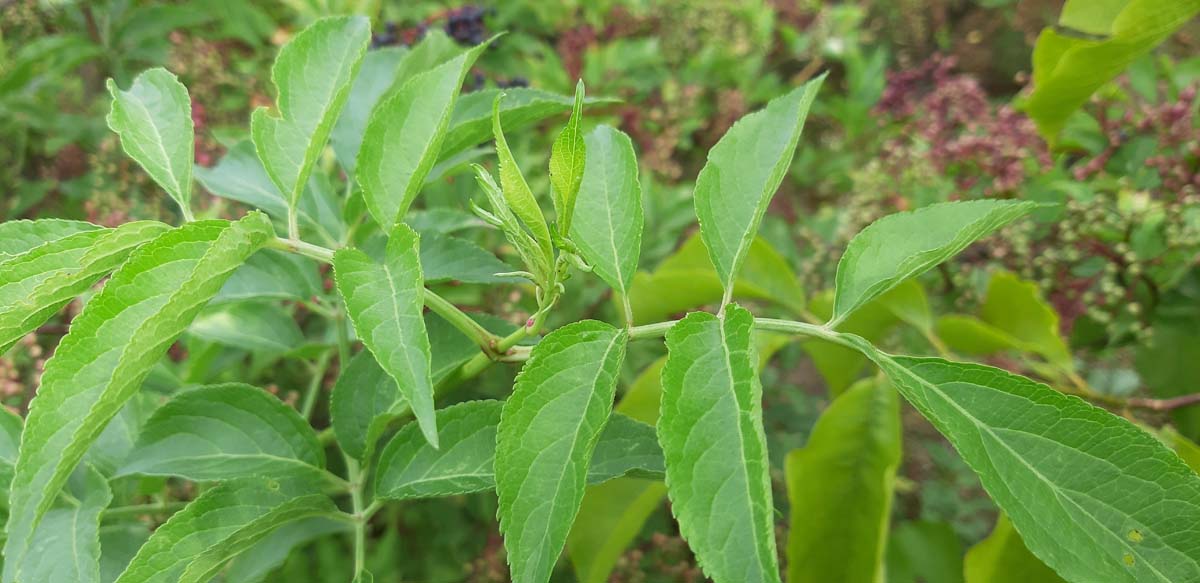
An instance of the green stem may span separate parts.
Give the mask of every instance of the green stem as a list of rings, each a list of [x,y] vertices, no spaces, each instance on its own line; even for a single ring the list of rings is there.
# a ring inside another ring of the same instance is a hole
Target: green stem
[[[287,218],[288,224],[288,239],[295,241],[299,241],[300,238],[298,224],[298,214],[294,204],[293,205],[289,205]]]
[[[344,305],[340,305],[338,309],[334,323],[336,335],[339,363],[340,369],[344,371],[349,364],[350,356],[350,350],[349,327]]]
[[[351,497],[352,513],[354,520],[354,542],[355,564],[354,576],[356,581],[365,569],[365,552],[366,526],[370,516],[365,511],[364,496],[366,468],[360,469],[358,462],[347,454],[345,458],[351,485]]]
[[[268,248],[299,254],[326,263],[331,263],[333,259],[334,251],[330,249],[306,242],[294,237],[286,239],[277,237],[267,242]]]
[[[332,353],[327,351],[321,354],[316,365],[312,367],[311,371],[312,375],[300,412],[304,419],[310,420],[317,398],[321,391],[321,385],[328,367]]]
[[[431,290],[426,289],[424,295],[424,305],[439,315],[461,332],[473,340],[485,353],[492,354],[496,349],[500,339],[485,328],[456,306]]]

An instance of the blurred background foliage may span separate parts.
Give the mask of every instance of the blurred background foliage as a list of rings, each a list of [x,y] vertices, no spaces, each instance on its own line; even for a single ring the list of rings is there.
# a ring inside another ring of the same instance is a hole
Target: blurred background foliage
[[[1143,423],[1185,453],[1200,436],[1200,406],[1194,405],[1200,369],[1200,155],[1196,95],[1200,77],[1200,26],[1192,21],[1101,89],[1066,119],[1051,146],[1028,115],[1034,41],[1060,18],[1062,0],[580,0],[459,3],[371,0],[197,0],[180,2],[0,0],[0,219],[59,216],[112,225],[140,217],[172,220],[175,210],[119,147],[106,125],[108,76],[124,87],[144,67],[166,65],[191,91],[201,181],[217,196],[201,196],[202,216],[237,216],[244,208],[228,190],[251,109],[272,102],[269,68],[278,46],[308,21],[334,13],[363,13],[374,18],[374,48],[403,47],[440,33],[465,46],[506,30],[467,80],[468,91],[526,86],[568,96],[581,77],[590,95],[615,99],[590,111],[589,123],[612,122],[633,137],[640,156],[647,223],[641,270],[630,293],[636,322],[653,322],[719,301],[719,287],[694,228],[690,188],[708,150],[737,118],[822,71],[831,72],[808,123],[796,161],[773,203],[736,294],[761,310],[797,318],[828,315],[835,263],[849,237],[881,215],[947,200],[1014,197],[1054,204],[855,314],[844,328],[901,351],[974,359],[1029,375]],[[896,475],[885,561],[890,582],[990,581],[975,574],[1011,533],[965,464],[918,414],[899,404],[903,443],[884,434],[880,462]],[[876,382],[862,357],[820,342],[792,343],[762,338],[764,399],[781,540],[786,540],[791,468],[848,471],[822,462],[819,449],[855,437],[813,427],[836,396],[868,392]],[[657,485],[625,478],[590,492],[558,577],[593,582],[702,582]],[[236,329],[217,313],[201,320],[148,381],[159,392],[250,375],[291,403],[309,382],[331,386],[337,370],[309,370],[296,356],[329,332],[307,328],[304,312],[322,305],[297,296]],[[375,522],[369,561],[377,581],[507,582],[493,495],[485,494],[395,507]],[[307,525],[275,535],[293,549],[269,581],[339,581],[352,558],[337,537],[310,543],[303,534],[335,526]],[[21,409],[74,308],[0,359],[0,396]],[[653,421],[661,347],[637,346],[626,365],[622,411]],[[423,216],[447,233],[476,188],[453,169],[423,192]],[[557,323],[588,316],[620,322],[612,300],[595,278],[575,277]],[[462,286],[452,298],[520,323],[530,308],[512,288]],[[539,161],[553,137],[554,123],[508,132],[519,157]],[[494,368],[460,398],[506,395],[513,371]],[[294,284],[322,295],[321,273]],[[495,249],[496,234],[474,228],[470,236]],[[1056,580],[1035,568],[1025,583]]]

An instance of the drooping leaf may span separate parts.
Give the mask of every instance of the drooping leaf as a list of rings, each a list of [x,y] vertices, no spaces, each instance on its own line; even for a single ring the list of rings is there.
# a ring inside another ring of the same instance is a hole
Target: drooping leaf
[[[761,390],[752,343],[753,315],[734,304],[729,304],[721,318],[705,312],[690,313],[667,332],[668,359],[663,372],[663,399],[658,431],[666,462],[666,481],[673,511],[681,531],[706,575],[718,583],[779,581],[766,443],[762,422]]]
[[[618,294],[625,297],[629,296],[640,253],[644,220],[641,189],[638,177],[638,165],[632,142],[626,134],[610,126],[600,125],[584,138],[587,155],[576,202],[576,219],[571,224],[570,237],[598,276]]]
[[[551,262],[552,255],[551,238],[545,217],[535,197],[527,183],[508,145],[502,129],[500,114],[500,105],[505,94],[498,94],[493,104],[492,127],[499,164],[500,189],[508,207],[529,231],[545,259],[547,263]]]
[[[1045,301],[1036,283],[1023,281],[1010,272],[998,272],[992,275],[980,315],[983,321],[1004,332],[1019,341],[1020,345],[1041,355],[1051,363],[1067,369],[1073,368],[1072,359],[1069,349],[1060,334],[1058,313]]]
[[[1038,203],[989,199],[972,201],[935,204],[913,211],[885,216],[868,226],[852,239],[838,264],[834,307],[831,325],[838,323],[859,307],[904,281],[921,273],[952,257],[974,241],[991,233],[1037,207]]]
[[[120,136],[123,149],[132,158],[176,201],[186,216],[190,216],[190,202],[192,190],[192,171],[194,159],[194,132],[190,98],[187,90],[172,73],[162,68],[153,68],[138,75],[128,90],[121,90],[111,78],[108,82],[108,89],[113,98],[107,121],[109,128]]]
[[[411,51],[403,47],[384,47],[367,52],[362,61],[359,73],[353,81],[345,106],[330,134],[330,142],[338,161],[351,179],[355,176],[356,160],[371,113],[379,102],[395,84],[400,64]]]
[[[421,238],[420,260],[423,268],[426,282],[433,283],[456,281],[463,283],[488,284],[511,283],[521,280],[511,277],[499,277],[495,274],[513,272],[515,268],[501,260],[493,253],[468,240],[446,235],[426,235]]]
[[[1059,31],[1049,27],[1043,30],[1036,43],[1033,55],[1034,90],[1026,104],[1026,109],[1044,137],[1053,142],[1072,113],[1084,104],[1095,91],[1118,75],[1135,60],[1153,49],[1200,12],[1200,0],[1130,0],[1118,9],[1114,2],[1067,2],[1060,24],[1086,34],[1081,35],[1070,30]]]
[[[271,354],[281,354],[297,348],[304,340],[303,334],[292,315],[277,305],[266,303],[237,303],[229,305],[210,307],[197,316],[188,329],[189,335],[211,342],[244,350],[255,351]]]
[[[163,234],[135,251],[75,320],[46,366],[38,392],[30,407],[13,484],[5,550],[5,583],[19,579],[15,567],[20,564],[36,527],[73,468],[113,416],[138,389],[152,367],[202,307],[218,291],[230,273],[274,234],[266,215],[254,213],[237,222],[217,221],[194,222]]]
[[[572,113],[566,126],[554,141],[549,164],[549,174],[554,193],[553,202],[556,213],[557,230],[560,235],[564,236],[569,233],[577,198],[585,169],[586,153],[586,144],[581,126],[584,95],[584,85],[581,78],[577,83]]]
[[[315,476],[324,465],[324,452],[307,422],[293,409],[274,396],[256,387],[239,383],[230,383],[203,387],[181,393],[154,412],[143,428],[136,445],[117,475],[177,476],[196,481],[217,480],[245,477],[279,478],[301,474]]]
[[[888,527],[896,472],[901,460],[901,434],[899,401],[896,391],[885,382],[867,378],[843,393],[821,414],[805,446],[788,454],[786,461],[787,488],[791,507],[791,523],[787,545],[788,583],[819,582],[871,583],[882,579]]]
[[[413,499],[465,494],[495,489],[494,463],[497,433],[503,402],[489,400],[460,403],[438,411],[439,433],[442,447],[436,451],[418,437],[416,426],[410,424],[401,429],[380,454],[375,490],[377,496],[387,499]],[[663,470],[662,454],[656,440],[653,427],[615,413],[600,435],[587,474],[588,484],[597,484],[622,476],[661,477]]]
[[[277,90],[276,112],[261,107],[255,110],[251,119],[251,134],[257,153],[273,183],[284,196],[289,208],[296,208],[313,167],[344,105],[370,40],[370,22],[366,17],[326,17],[313,23],[299,33],[280,49],[272,69],[272,80]]]
[[[436,163],[455,102],[469,69],[490,43],[486,42],[406,81],[399,91],[383,99],[371,114],[357,159],[357,181],[362,188],[367,208],[378,224],[388,230],[403,217],[425,183],[425,179]]]
[[[419,253],[419,236],[402,222],[391,231],[384,262],[378,264],[360,250],[344,248],[336,253],[333,261],[337,288],[345,301],[348,313],[359,336],[385,371],[395,379],[406,406],[411,409],[427,440],[437,448],[438,441],[433,402],[430,347],[422,314],[424,303],[424,286]],[[389,411],[402,405],[400,398],[393,398],[395,404]]]
[[[230,559],[285,524],[312,517],[333,515],[337,510],[332,501],[309,483],[301,480],[280,480],[260,478],[243,478],[224,482],[208,490],[156,530],[118,579],[116,583],[195,583],[207,581]]]
[[[77,506],[65,506],[49,510],[38,526],[32,543],[20,569],[23,580],[45,582],[100,583],[100,558],[101,550],[99,537],[100,515],[113,498],[105,477],[94,469],[85,466],[80,473],[80,484],[77,490],[79,502]]]
[[[497,431],[495,469],[499,506],[498,515],[514,583],[543,583],[548,581],[582,501],[594,450],[611,412],[618,372],[625,354],[627,334],[599,321],[579,321],[553,331],[535,346],[516,381],[512,395],[506,400]]]
[[[732,126],[708,154],[707,162],[697,178],[694,195],[695,207],[703,239],[724,291],[724,303],[732,297],[735,277],[757,233],[761,219],[792,161],[808,112],[823,81],[822,76],[768,103],[765,109],[745,116]]]
[[[493,138],[492,123],[492,107],[497,95],[504,94],[500,110],[501,125],[510,132],[518,131],[549,117],[572,111],[573,98],[530,88],[506,88],[502,89],[484,89],[463,95],[457,102],[442,148],[440,159],[444,160]],[[618,100],[599,98],[585,98],[584,107],[600,106],[618,103]]]
[[[0,223],[0,261],[6,260],[8,256],[19,255],[44,244],[49,243],[80,232],[96,230],[102,228],[89,222],[49,218],[34,220],[16,220]]]
[[[1021,344],[1017,339],[974,316],[958,314],[948,314],[937,319],[936,332],[949,348],[960,354],[972,356],[988,355],[1007,350],[1017,350],[1021,348]]]
[[[1159,441],[1122,418],[1027,379],[987,366],[953,363],[939,359],[888,356],[864,345],[863,349],[879,364],[902,394],[946,436],[978,475],[991,497],[1010,518],[1032,553],[1070,581],[1171,581],[1192,579],[1200,570],[1200,541],[1187,527],[1200,521],[1200,478]]]
[[[994,528],[990,535],[967,552],[964,562],[965,583],[1065,583],[1061,577],[1030,553],[1019,536],[1005,516],[1001,514],[998,518]]]
[[[296,255],[272,250],[263,250],[253,256],[234,272],[211,303],[220,304],[248,301],[281,300],[309,300],[321,292],[321,282],[316,263],[310,259]]]
[[[125,224],[116,229],[86,230],[54,240],[17,255],[0,258],[0,352],[5,351],[26,334],[34,330],[67,304],[125,261],[134,249],[169,229],[165,224],[147,221],[139,221]]]

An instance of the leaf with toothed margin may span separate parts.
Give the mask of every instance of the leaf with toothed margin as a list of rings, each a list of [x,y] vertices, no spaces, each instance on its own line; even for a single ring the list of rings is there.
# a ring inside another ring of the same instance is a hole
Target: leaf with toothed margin
[[[116,475],[177,476],[196,481],[220,480],[243,477],[265,477],[278,478],[297,475],[320,476],[325,460],[324,452],[310,426],[294,409],[261,389],[240,382],[201,387],[180,393],[154,412],[145,424],[135,445]]]
[[[722,318],[704,312],[691,313],[671,328],[666,337],[668,357],[663,373],[663,398],[658,433],[666,462],[666,483],[673,510],[684,539],[688,542],[705,574],[718,583],[779,583],[766,441],[762,424],[762,395],[752,343],[753,315],[734,304],[728,304]]]
[[[756,235],[763,216],[791,163],[809,110],[824,80],[821,76],[768,103],[765,109],[747,115],[734,124],[708,153],[707,162],[697,177],[694,194],[695,207],[702,237],[725,293],[726,301],[730,298],[738,271]]]
[[[101,550],[99,535],[101,513],[112,501],[112,493],[104,476],[98,471],[85,464],[72,480],[78,505],[54,508],[48,511],[36,530],[33,543],[26,554],[20,570],[26,581],[36,582],[99,583]]]
[[[309,176],[345,103],[370,40],[370,21],[365,16],[323,18],[308,26],[281,48],[272,67],[272,80],[277,90],[277,107],[273,113],[263,106],[255,110],[251,118],[251,134],[257,153],[272,181],[283,194],[290,208],[296,208]]]
[[[594,451],[611,413],[617,377],[625,354],[627,334],[599,321],[579,321],[553,331],[534,347],[516,381],[513,392],[505,404],[498,424],[494,467],[499,504],[498,515],[514,583],[546,583],[563,549],[571,526],[581,504]]]
[[[0,256],[0,353],[4,352],[26,334],[33,331],[74,298],[83,293],[126,260],[134,249],[171,228],[166,225],[148,221],[139,221],[125,224],[115,229],[101,229],[81,231],[32,248],[24,253],[7,257]]]
[[[206,491],[155,531],[118,579],[116,583],[198,583],[210,580],[226,562],[285,524],[317,516],[333,516],[338,512],[334,503],[309,481],[298,479],[279,480],[262,478],[243,478],[224,482]]]
[[[503,402],[486,400],[461,403],[438,411],[439,431],[442,447],[436,451],[417,436],[417,426],[410,424],[401,429],[381,452],[376,477],[376,496],[387,499],[413,499],[467,494],[495,488],[494,463],[497,427],[500,421]],[[620,414],[614,414],[599,438],[587,474],[588,484],[597,484],[625,475],[647,478],[662,478],[663,462],[653,427]]]
[[[231,272],[274,235],[268,218],[259,212],[235,222],[219,220],[194,222],[166,232],[136,250],[77,317],[46,366],[37,395],[31,403],[12,486],[4,566],[4,583],[20,580],[18,570],[36,528],[77,463],[113,417],[137,390],[152,368],[208,300],[216,294]]]
[[[108,79],[108,89],[113,98],[107,120],[109,128],[120,136],[123,150],[141,166],[178,204],[189,217],[192,189],[192,173],[194,157],[194,131],[190,96],[186,88],[172,73],[162,68],[153,68],[143,72],[136,77],[128,90],[120,90],[112,79]]]
[[[10,256],[22,254],[33,248],[80,232],[97,230],[102,227],[83,221],[52,219],[29,220],[23,219],[0,223],[0,262]]]
[[[436,448],[438,443],[433,397],[431,350],[422,314],[424,307],[424,285],[419,252],[419,236],[406,225],[401,222],[392,228],[383,262],[376,262],[359,249],[341,248],[334,256],[333,262],[336,284],[359,337],[381,366],[396,382],[403,400],[392,397],[393,404],[387,408],[387,415],[402,406],[411,409],[427,440]]]

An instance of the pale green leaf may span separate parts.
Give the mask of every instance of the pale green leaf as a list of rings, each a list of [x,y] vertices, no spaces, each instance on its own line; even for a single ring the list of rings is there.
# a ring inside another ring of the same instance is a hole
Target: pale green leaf
[[[1135,366],[1137,372],[1153,396],[1160,398],[1173,398],[1197,392],[1200,388],[1196,386],[1200,364],[1200,314],[1190,308],[1186,310],[1160,309],[1160,316],[1153,322],[1153,333],[1147,342],[1138,343],[1135,352]],[[1195,405],[1188,407],[1180,407],[1171,411],[1172,422],[1183,435],[1192,440],[1200,440],[1200,406]]]
[[[316,263],[311,259],[293,254],[270,250],[263,250],[253,256],[234,272],[211,303],[216,304],[232,303],[253,300],[309,300],[322,292],[321,280]]]
[[[962,543],[952,526],[948,523],[919,520],[902,522],[894,528],[888,540],[887,561],[887,583],[963,583]]]
[[[367,208],[380,226],[388,230],[405,215],[437,161],[453,109],[465,78],[473,64],[489,43],[482,44],[406,81],[399,90],[381,101],[371,114],[357,159],[357,180],[362,189]]]
[[[506,88],[502,89],[484,89],[463,95],[457,102],[439,159],[444,160],[493,138],[492,123],[492,107],[497,95],[503,93],[505,97],[501,102],[500,115],[502,126],[511,132],[521,130],[549,117],[572,111],[573,98],[530,88]],[[585,98],[584,107],[602,106],[620,102],[618,100],[599,98]]]
[[[610,415],[619,368],[624,358],[627,334],[597,321],[580,321],[555,330],[536,345],[518,377],[511,396],[504,405],[497,433],[495,465],[500,525],[514,583],[543,583],[548,581],[582,501],[593,452]]]
[[[446,235],[430,234],[421,237],[420,256],[426,283],[435,283],[457,281],[463,283],[486,284],[513,283],[522,280],[509,276],[499,277],[495,274],[513,272],[515,268],[501,260],[493,253],[468,240]]]
[[[343,110],[330,134],[330,142],[338,161],[352,180],[355,175],[356,159],[361,146],[370,115],[378,103],[396,83],[400,63],[412,52],[403,47],[385,47],[365,53],[359,72],[353,82]]]
[[[903,282],[879,298],[880,302],[898,319],[913,327],[926,332],[932,331],[934,324],[933,318],[927,297],[923,286],[913,278]]]
[[[1195,579],[1200,572],[1200,541],[1192,527],[1200,522],[1200,478],[1158,440],[1120,417],[1020,376],[982,365],[952,363],[940,359],[887,356],[864,344],[861,348],[875,360],[905,397],[943,433],[977,474],[991,497],[1010,518],[1032,553],[1070,581],[1179,581]]]
[[[503,132],[500,114],[500,105],[505,94],[499,94],[493,102],[492,125],[495,146],[499,162],[499,174],[501,191],[509,209],[516,215],[532,235],[547,263],[551,263],[552,255],[551,238],[545,217],[537,201],[514,158]]]
[[[626,134],[610,126],[600,125],[584,138],[587,155],[576,205],[575,220],[571,223],[570,238],[596,274],[618,294],[625,297],[629,296],[640,253],[644,220],[641,189],[638,177],[638,164],[632,142]]]
[[[417,426],[410,424],[400,430],[380,454],[375,489],[377,496],[388,499],[411,499],[466,494],[495,488],[494,462],[497,432],[503,401],[467,401],[437,411],[441,449],[435,450],[419,438]],[[604,428],[596,445],[587,474],[588,484],[597,484],[625,475],[661,478],[663,471],[662,453],[656,442],[654,427],[615,413]]]
[[[64,506],[49,510],[37,528],[33,541],[19,571],[26,582],[46,582],[99,583],[101,546],[99,537],[100,515],[113,498],[106,479],[97,471],[89,467],[82,467],[77,494],[78,506]]]
[[[1160,432],[1160,438],[1177,453],[1184,462],[1194,471],[1200,473],[1200,446],[1183,435],[1169,425],[1163,428]]]
[[[766,443],[762,422],[762,395],[752,343],[753,315],[734,304],[729,304],[721,318],[705,312],[691,313],[669,330],[666,339],[669,356],[663,372],[663,399],[658,431],[666,462],[666,480],[673,513],[678,521],[683,538],[688,542],[705,574],[717,583],[779,582],[779,569],[776,556],[773,513]]]
[[[259,388],[239,383],[229,383],[203,387],[182,392],[155,411],[143,428],[137,442],[118,475],[177,476],[196,481],[217,480],[244,477],[283,477],[300,474],[317,475],[324,466],[324,452],[307,422],[291,407]]]
[[[325,517],[313,517],[289,523],[279,527],[233,559],[225,573],[225,581],[232,583],[253,583],[260,582],[273,571],[284,564],[291,552],[314,540],[330,535],[349,532],[353,529],[351,524]]]
[[[310,484],[304,481],[257,478],[244,478],[224,482],[208,490],[156,530],[118,579],[117,583],[197,583],[207,581],[229,560],[285,524],[312,517],[333,515],[337,510],[333,502]]]
[[[970,356],[988,355],[1007,350],[1020,349],[1021,343],[1005,332],[973,316],[956,314],[949,314],[938,318],[936,325],[936,334],[949,348],[957,353]]]
[[[419,254],[419,236],[402,222],[391,231],[384,262],[375,262],[360,250],[344,248],[336,253],[333,260],[336,283],[358,335],[385,371],[395,379],[404,400],[415,416],[427,440],[437,448],[438,440],[434,413],[430,345],[422,315],[424,304],[424,286]],[[390,411],[403,403],[397,397]]]
[[[100,531],[101,554],[100,559],[100,583],[113,583],[125,569],[141,547],[149,539],[151,533],[147,525],[137,522],[132,523],[124,522],[118,524],[102,525]]]
[[[19,255],[39,246],[80,232],[96,230],[102,228],[87,222],[52,218],[33,220],[16,220],[0,223],[0,261],[5,260],[6,256]]]
[[[770,201],[779,187],[791,163],[809,110],[823,81],[822,76],[768,103],[765,109],[747,115],[734,124],[709,152],[707,162],[697,178],[694,194],[695,208],[704,242],[724,291],[723,304],[731,300],[737,273],[757,233],[759,225]]]
[[[1115,19],[1132,0],[1067,0],[1063,6],[1058,22],[1060,26],[1065,27],[1071,30],[1099,36],[1111,34]]]
[[[918,275],[955,255],[976,240],[985,236],[1036,208],[1038,203],[989,199],[972,201],[935,204],[914,211],[888,215],[872,223],[852,239],[838,264],[834,307],[831,325],[835,325],[856,309],[907,279]]]
[[[257,153],[273,183],[284,196],[290,208],[296,208],[313,167],[346,101],[370,39],[370,22],[366,17],[326,17],[308,26],[281,48],[272,68],[272,80],[277,90],[276,109],[273,113],[266,108],[256,108],[251,119],[251,134]]]
[[[5,550],[5,583],[19,580],[16,568],[28,548],[33,532],[78,461],[107,424],[137,390],[154,365],[235,268],[274,235],[268,219],[256,212],[239,221],[198,221],[167,232],[136,250],[74,321],[45,368],[37,395],[30,406],[13,484]]]
[[[791,522],[787,545],[788,583],[824,582],[869,583],[883,579],[885,548],[897,468],[902,460],[899,398],[895,390],[885,382],[868,378],[859,382],[836,398],[820,416],[805,446],[788,454],[785,467],[791,512]]]
[[[303,334],[291,314],[276,304],[264,303],[237,303],[229,305],[209,307],[197,316],[188,329],[189,335],[206,341],[244,350],[255,351],[271,354],[282,354],[294,349],[304,342]]]
[[[549,165],[549,174],[554,193],[553,202],[556,213],[557,229],[559,234],[564,236],[569,233],[577,198],[585,169],[587,147],[581,126],[584,97],[584,85],[581,78],[577,83],[572,113],[565,127],[553,143]]]
[[[968,551],[964,560],[964,573],[966,583],[1066,583],[1056,573],[1031,554],[1007,518],[1001,513],[990,535]]]
[[[128,90],[120,90],[112,79],[108,80],[108,89],[113,98],[107,121],[109,128],[120,136],[123,149],[132,158],[178,203],[185,216],[190,216],[190,202],[192,190],[192,171],[194,159],[194,132],[190,98],[187,90],[172,73],[162,68],[153,68],[138,75]]]
[[[165,225],[147,220],[124,224],[116,229],[102,229],[81,231],[32,248],[21,254],[0,258],[0,354],[26,334],[33,331],[74,298],[86,291],[99,280],[124,262],[134,249],[170,228]]]
[[[142,391],[134,395],[108,424],[85,454],[83,462],[91,465],[110,478],[126,460],[132,450],[144,424],[160,404],[160,397],[145,389],[149,382],[144,382]]]
[[[806,339],[802,344],[825,383],[831,397],[836,397],[863,376],[869,360],[858,350],[816,338]],[[859,308],[837,326],[839,331],[859,336],[871,342],[877,343],[884,339],[898,322],[895,312],[886,305],[885,300],[894,290]],[[833,294],[827,291],[815,296],[808,305],[810,312],[819,318],[827,319],[832,312]]]
[[[998,272],[992,275],[985,300],[980,313],[982,320],[1019,341],[1022,346],[1041,355],[1049,362],[1065,369],[1073,369],[1072,358],[1068,347],[1060,334],[1058,313],[1045,301],[1036,283],[1024,281],[1010,272]]]

